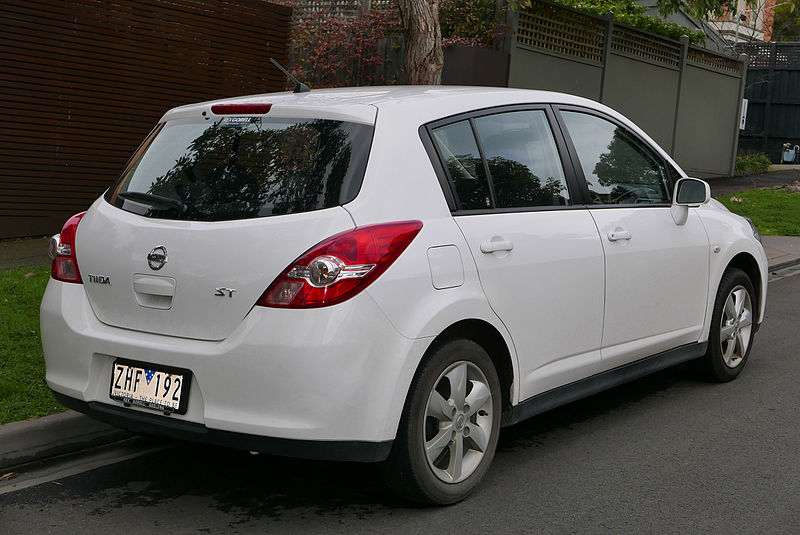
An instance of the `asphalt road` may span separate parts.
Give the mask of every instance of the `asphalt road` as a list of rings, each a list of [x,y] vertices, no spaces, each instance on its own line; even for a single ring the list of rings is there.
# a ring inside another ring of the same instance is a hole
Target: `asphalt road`
[[[800,306],[800,276],[791,276],[771,282],[767,316],[744,374],[731,384],[713,385],[695,381],[683,365],[562,408],[503,431],[499,450],[488,478],[475,494],[460,504],[444,508],[419,508],[399,502],[381,485],[377,466],[292,460],[217,448],[172,443],[154,444],[165,449],[68,477],[52,478],[29,488],[0,494],[0,533],[122,533],[129,534],[222,533],[385,533],[800,533],[800,372],[798,314]]]

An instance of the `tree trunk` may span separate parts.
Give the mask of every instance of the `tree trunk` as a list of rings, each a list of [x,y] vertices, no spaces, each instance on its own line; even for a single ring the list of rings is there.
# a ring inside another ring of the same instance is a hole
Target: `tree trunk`
[[[439,21],[439,0],[398,0],[398,6],[405,36],[405,68],[409,84],[418,85],[439,85],[441,81],[441,75],[443,64],[443,57],[441,31]]]

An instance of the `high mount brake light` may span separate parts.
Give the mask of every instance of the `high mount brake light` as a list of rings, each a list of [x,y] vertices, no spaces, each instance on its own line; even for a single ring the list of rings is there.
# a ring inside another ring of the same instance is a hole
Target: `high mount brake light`
[[[270,285],[257,302],[259,306],[282,308],[315,308],[333,305],[349,299],[364,289],[387,269],[404,251],[422,228],[421,221],[407,221],[361,227],[329,237],[310,249],[289,265]]]
[[[243,115],[264,114],[268,113],[271,108],[271,104],[218,104],[216,105],[212,105],[211,112],[217,115]]]
[[[73,216],[67,220],[62,229],[60,234],[57,234],[50,239],[49,249],[50,255],[53,258],[51,270],[51,275],[54,279],[65,282],[76,283],[83,284],[78,266],[76,256],[75,240],[77,227],[85,212],[81,212]]]

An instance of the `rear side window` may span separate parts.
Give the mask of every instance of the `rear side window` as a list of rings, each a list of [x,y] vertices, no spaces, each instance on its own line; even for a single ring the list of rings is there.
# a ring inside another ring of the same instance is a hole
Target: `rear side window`
[[[483,146],[484,154],[488,164],[498,208],[534,207],[539,206],[562,206],[570,204],[566,181],[555,142],[544,111],[538,110],[503,113],[475,118],[476,127]]]
[[[465,120],[444,126],[433,130],[433,136],[441,154],[455,189],[461,209],[465,210],[490,208],[492,204],[485,169],[469,121]]]
[[[545,110],[522,110],[503,112],[460,121],[433,128],[431,133],[457,197],[457,210],[504,209],[568,206],[571,201],[558,149]]]
[[[561,111],[563,117],[579,158],[591,198],[595,204],[652,204],[669,203],[671,199],[671,181],[662,159],[651,149],[624,128],[602,118],[581,112]]]
[[[138,151],[116,184],[106,195],[106,200],[117,207],[149,217],[201,221],[233,220],[312,211],[340,205],[353,200],[359,191],[364,174],[373,132],[373,126],[332,120],[247,117],[225,117],[214,122],[189,119],[170,121]]]

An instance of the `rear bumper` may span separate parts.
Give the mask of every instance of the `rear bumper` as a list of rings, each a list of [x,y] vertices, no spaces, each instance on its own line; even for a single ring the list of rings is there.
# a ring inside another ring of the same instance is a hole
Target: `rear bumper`
[[[136,432],[253,451],[290,457],[321,460],[376,462],[385,460],[389,455],[393,441],[374,442],[354,441],[318,441],[285,439],[211,429],[201,424],[185,421],[166,419],[156,414],[147,414],[96,402],[84,402],[53,391],[56,400],[63,405],[101,421]]]
[[[418,364],[431,339],[406,339],[394,328],[369,295],[363,293],[344,303],[323,309],[292,310],[255,307],[229,338],[218,342],[184,339],[129,330],[102,324],[93,313],[82,285],[50,280],[41,305],[41,329],[48,384],[64,404],[118,426],[255,450],[277,451],[275,444],[283,444],[289,454],[302,457],[378,459],[394,438],[408,389]],[[118,358],[189,370],[192,376],[186,413],[167,416],[137,406],[127,407],[109,397],[113,362]],[[310,450],[329,451],[333,444],[361,444],[352,455],[342,453],[308,454]],[[293,441],[326,443],[321,446],[294,448]],[[266,446],[254,447],[257,438],[265,439]]]

